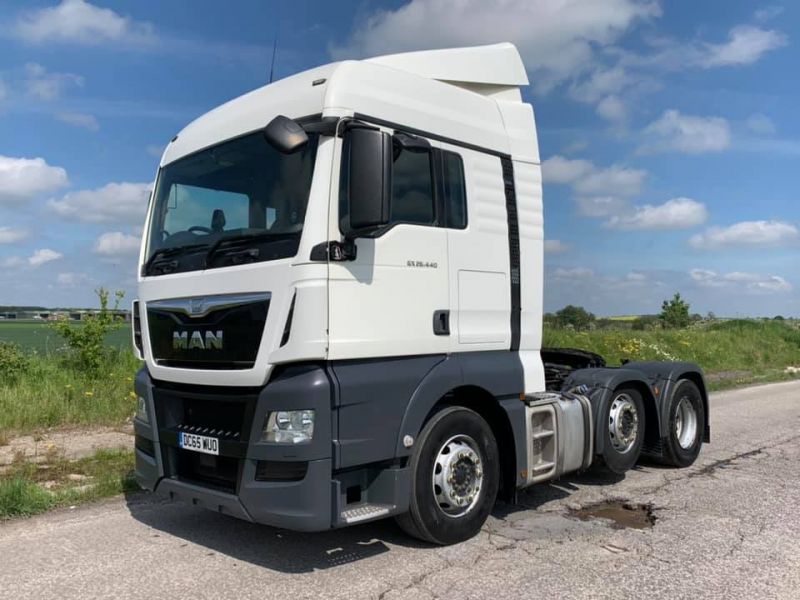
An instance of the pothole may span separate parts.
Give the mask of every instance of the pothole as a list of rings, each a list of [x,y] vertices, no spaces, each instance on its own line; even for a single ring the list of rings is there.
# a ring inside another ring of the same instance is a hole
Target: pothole
[[[586,521],[596,519],[603,519],[609,521],[609,526],[614,529],[623,529],[627,528],[640,529],[648,529],[653,527],[656,521],[652,504],[640,504],[621,501],[606,501],[570,510],[570,516]]]

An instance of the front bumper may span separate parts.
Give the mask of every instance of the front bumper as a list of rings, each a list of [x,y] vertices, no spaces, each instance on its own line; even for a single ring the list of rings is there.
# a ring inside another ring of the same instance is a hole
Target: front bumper
[[[147,400],[149,423],[133,420],[137,440],[135,478],[142,487],[206,508],[246,520],[299,531],[321,531],[337,525],[338,496],[336,483],[333,479],[331,453],[331,384],[324,368],[314,365],[306,365],[286,370],[262,389],[175,385],[153,381],[145,369],[140,370],[136,380],[136,392]],[[315,430],[313,440],[308,443],[289,445],[260,442],[261,432],[268,411],[289,409],[315,409]],[[177,433],[188,426],[222,430],[218,457],[195,453],[178,448]]]

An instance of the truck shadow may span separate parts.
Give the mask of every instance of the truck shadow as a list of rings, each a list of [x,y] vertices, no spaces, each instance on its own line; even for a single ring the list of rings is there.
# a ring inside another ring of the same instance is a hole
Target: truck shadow
[[[175,545],[186,547],[190,543],[234,559],[280,572],[294,574],[305,573],[333,568],[390,552],[393,546],[434,552],[438,547],[409,537],[402,532],[391,518],[341,529],[317,533],[308,533],[289,531],[243,521],[146,492],[126,493],[127,508],[134,519],[150,528],[152,537],[174,538]],[[546,503],[566,499],[582,485],[607,485],[620,480],[609,475],[591,472],[550,483],[545,483],[520,491],[517,502],[513,504],[498,502],[492,515],[502,519],[513,513],[534,510]]]

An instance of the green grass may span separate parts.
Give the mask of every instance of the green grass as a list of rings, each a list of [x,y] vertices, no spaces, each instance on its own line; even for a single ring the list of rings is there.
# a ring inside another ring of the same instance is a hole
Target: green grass
[[[47,427],[75,425],[116,425],[122,423],[133,415],[136,403],[133,391],[133,378],[141,364],[130,350],[116,350],[111,353],[108,364],[100,377],[92,377],[78,369],[62,356],[33,354],[24,373],[17,380],[0,379],[0,430],[7,438],[9,430],[21,433]]]
[[[796,324],[771,321],[734,320],[693,327],[685,330],[625,331],[615,330],[575,331],[564,329],[545,329],[544,346],[581,348],[595,352],[605,357],[609,365],[621,364],[622,359],[639,360],[678,360],[698,363],[708,375],[713,388],[717,389],[750,383],[792,378],[784,373],[786,366],[800,366],[800,329]]]
[[[38,321],[27,321],[1,320],[0,325],[0,341],[15,343],[27,351],[48,355],[60,353],[64,347],[64,340],[44,322]],[[126,325],[118,330],[111,333],[105,341],[109,346],[120,349],[129,349],[131,345],[131,332],[130,325]]]
[[[92,456],[74,461],[57,459],[42,465],[27,462],[14,464],[8,473],[0,476],[0,519],[35,515],[57,507],[74,505],[139,489],[132,477],[133,463],[133,452],[117,450],[101,450]]]

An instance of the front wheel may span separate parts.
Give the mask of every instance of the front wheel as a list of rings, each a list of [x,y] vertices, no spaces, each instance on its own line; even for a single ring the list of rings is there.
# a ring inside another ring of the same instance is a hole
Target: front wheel
[[[635,465],[640,455],[645,433],[645,416],[644,403],[640,392],[632,388],[620,388],[614,392],[604,411],[603,419],[605,432],[605,436],[602,454],[602,459],[607,469],[616,474],[623,474]]]
[[[484,524],[494,505],[499,487],[499,455],[496,441],[490,427],[480,415],[465,407],[448,407],[435,414],[424,427],[417,440],[410,464],[412,484],[409,512],[396,518],[401,528],[410,535],[437,544],[445,545],[457,543],[473,537]]]

